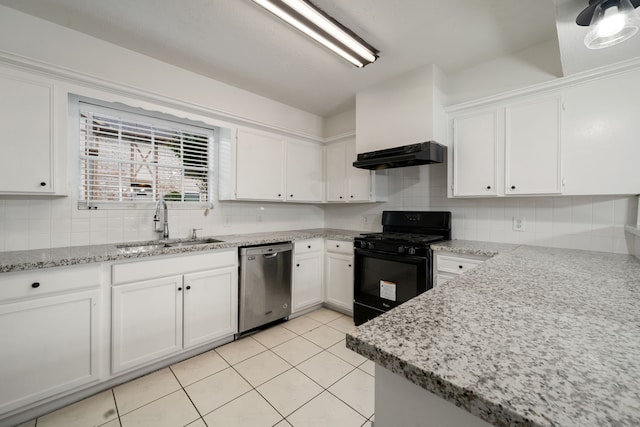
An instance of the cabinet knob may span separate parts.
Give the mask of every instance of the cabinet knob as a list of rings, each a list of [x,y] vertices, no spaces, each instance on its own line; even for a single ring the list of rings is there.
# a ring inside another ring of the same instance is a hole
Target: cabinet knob
[[[486,189],[489,190],[491,189],[491,186],[487,186]]]
[[[343,196],[338,197],[341,199],[343,199]]]
[[[514,186],[513,184],[511,187],[512,190],[515,190],[516,188],[515,184]]]
[[[296,264],[296,267],[300,267],[300,264]]]
[[[41,187],[45,187],[47,185],[46,182],[40,182],[40,185]]]
[[[464,267],[461,265],[459,265],[459,269],[462,269]]]
[[[348,264],[348,267],[352,267],[352,265],[350,264]]]
[[[353,194],[352,196],[351,194],[350,198],[354,198]]]
[[[293,198],[293,194],[290,194],[290,197]]]
[[[336,244],[336,247],[338,248],[341,246],[338,244]]]
[[[186,285],[186,290],[190,290],[191,288],[191,287],[189,284],[187,287]]]
[[[311,245],[308,245],[308,249],[312,248],[311,247]]]
[[[40,283],[39,282],[35,282],[31,284],[31,286],[32,288],[36,288],[40,287]]]
[[[176,290],[181,291],[182,291],[182,287],[180,287]]]
[[[280,194],[279,192],[278,197],[281,197],[281,193]]]

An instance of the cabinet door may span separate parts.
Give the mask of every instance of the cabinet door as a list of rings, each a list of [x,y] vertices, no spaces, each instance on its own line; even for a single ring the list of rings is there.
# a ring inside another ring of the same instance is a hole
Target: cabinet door
[[[327,253],[326,258],[326,279],[325,283],[326,295],[326,302],[345,309],[350,313],[353,313],[353,257],[348,255]]]
[[[0,193],[50,193],[54,192],[52,177],[53,122],[52,117],[53,88],[45,84],[0,75],[0,132],[3,151],[0,161]]]
[[[348,190],[347,201],[370,201],[372,198],[372,172],[366,169],[361,169],[353,167],[353,162],[357,159],[355,141],[353,141],[346,144],[345,152],[346,160],[346,166],[348,182]]]
[[[284,200],[284,142],[280,137],[257,133],[242,129],[238,131],[236,166],[236,199],[267,200]]]
[[[292,309],[294,313],[302,309],[318,304],[322,303],[323,299],[323,252],[314,252],[295,256],[293,272]]]
[[[497,196],[497,165],[498,141],[499,135],[497,110],[457,118],[453,120],[454,133],[453,150],[453,196]]]
[[[116,286],[112,286],[112,372],[117,373],[180,351],[182,347],[182,276],[174,276],[165,278]]]
[[[2,339],[2,349],[0,353],[0,413],[4,413],[40,399],[98,380],[99,376],[98,365],[100,292],[96,290],[58,296],[34,299],[29,301],[0,305],[0,335]]]
[[[505,194],[552,194],[561,192],[561,168],[560,121],[561,101],[559,96],[510,106],[505,109],[506,153]]]
[[[318,202],[322,201],[323,179],[323,150],[321,146],[309,143],[287,142],[286,163],[286,199],[293,201]]]
[[[346,157],[345,144],[341,143],[338,143],[327,146],[326,151],[326,193],[327,201],[332,202],[342,202],[346,201],[346,185],[347,181],[346,170]]]
[[[238,292],[237,267],[230,267],[184,275],[184,349],[189,348],[229,336],[237,333],[237,298]]]

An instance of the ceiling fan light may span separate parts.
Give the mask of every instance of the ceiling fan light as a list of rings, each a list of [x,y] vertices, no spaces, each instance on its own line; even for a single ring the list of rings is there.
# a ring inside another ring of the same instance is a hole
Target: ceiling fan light
[[[640,18],[631,4],[628,0],[606,0],[596,5],[589,29],[585,37],[584,42],[587,48],[592,49],[599,49],[609,47],[628,39],[636,34],[640,27]]]

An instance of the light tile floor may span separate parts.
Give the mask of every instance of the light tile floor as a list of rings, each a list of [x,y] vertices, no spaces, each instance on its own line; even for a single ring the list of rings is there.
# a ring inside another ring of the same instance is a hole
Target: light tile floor
[[[322,307],[305,315],[286,322],[103,392],[24,424],[19,427],[85,427],[90,426],[113,427],[174,427],[178,426],[199,427],[267,427],[271,426],[284,427],[372,427],[374,417],[374,364],[345,347],[345,332],[354,327],[352,318]]]

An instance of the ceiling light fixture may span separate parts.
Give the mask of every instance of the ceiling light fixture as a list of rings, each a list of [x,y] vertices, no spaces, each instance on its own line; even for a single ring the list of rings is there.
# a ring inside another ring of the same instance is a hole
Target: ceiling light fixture
[[[589,6],[582,11],[576,19],[576,23],[581,26],[590,26],[584,41],[585,45],[590,49],[599,49],[609,47],[628,39],[637,33],[640,27],[640,18],[635,10],[636,7],[640,6],[640,0],[589,0]]]
[[[357,67],[362,67],[376,61],[379,52],[345,27],[308,1],[304,0],[252,0],[256,3],[340,56]]]

